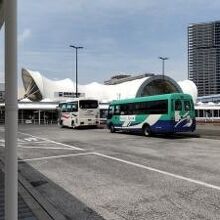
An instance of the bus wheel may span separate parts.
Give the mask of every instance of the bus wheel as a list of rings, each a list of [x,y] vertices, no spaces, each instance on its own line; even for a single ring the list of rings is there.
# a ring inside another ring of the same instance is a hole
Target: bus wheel
[[[142,129],[142,132],[144,136],[152,136],[152,132],[149,125],[144,125]]]
[[[113,125],[110,125],[110,132],[113,133],[115,132],[115,129]]]
[[[72,128],[75,128],[76,127],[74,121],[72,121]]]
[[[63,128],[64,126],[63,125],[63,121],[62,121],[58,122],[58,124],[59,128]]]

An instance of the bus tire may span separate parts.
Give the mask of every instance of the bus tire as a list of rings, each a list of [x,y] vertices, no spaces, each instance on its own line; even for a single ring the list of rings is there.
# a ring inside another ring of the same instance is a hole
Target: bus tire
[[[76,122],[72,121],[71,125],[73,129],[76,128],[75,123]]]
[[[110,126],[110,131],[111,133],[115,133],[115,129],[112,123]]]
[[[64,126],[63,125],[63,121],[62,120],[59,122],[58,123],[59,128],[63,128]]]
[[[145,124],[142,129],[142,132],[144,136],[152,136],[152,132],[150,128],[150,125],[146,124]]]

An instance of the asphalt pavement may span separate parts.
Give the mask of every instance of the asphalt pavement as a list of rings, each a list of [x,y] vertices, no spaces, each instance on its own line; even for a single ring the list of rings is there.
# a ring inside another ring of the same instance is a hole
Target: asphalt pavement
[[[220,127],[200,125],[194,134],[180,134],[172,136],[160,135],[153,137],[146,137],[136,134],[119,133],[111,134],[107,129],[61,129],[55,126],[37,126],[27,125],[19,127],[18,141],[19,173],[45,201],[66,219],[88,220],[118,220],[126,219],[133,220],[160,219],[220,219],[220,137]],[[0,131],[0,155],[3,151],[4,141],[4,131],[3,127]]]

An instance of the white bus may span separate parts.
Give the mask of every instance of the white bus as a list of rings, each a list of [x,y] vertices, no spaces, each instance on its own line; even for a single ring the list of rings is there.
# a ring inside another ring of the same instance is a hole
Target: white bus
[[[99,124],[99,105],[98,100],[92,99],[80,98],[76,98],[65,102],[60,102],[58,109],[59,113],[58,124],[61,127],[71,127],[73,128],[91,126],[96,126],[96,128]]]

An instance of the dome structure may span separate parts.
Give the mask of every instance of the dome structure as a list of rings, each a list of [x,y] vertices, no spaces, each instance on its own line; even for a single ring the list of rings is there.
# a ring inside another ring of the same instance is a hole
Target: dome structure
[[[194,87],[190,83],[186,85],[179,84],[171,78],[167,76],[154,75],[152,76],[143,76],[143,77],[126,81],[117,84],[111,85],[106,85],[95,82],[85,85],[78,85],[78,89],[79,93],[84,94],[88,98],[95,98],[103,102],[109,102],[113,100],[138,97],[161,94],[172,93],[180,93],[186,91],[190,94],[194,92]],[[60,100],[59,94],[64,93],[68,93],[75,94],[75,82],[68,78],[63,80],[55,81],[49,79],[40,74],[39,72],[26,69],[22,69],[22,78],[25,91],[25,97],[26,97],[33,101],[40,101],[45,99],[49,99],[55,101]],[[191,90],[187,87],[193,87],[192,91],[188,91]]]
[[[189,80],[182,80],[184,81],[179,81],[178,83],[181,88],[183,92],[183,93],[190,94],[192,97],[195,104],[198,96],[198,92],[197,87],[193,81]]]

